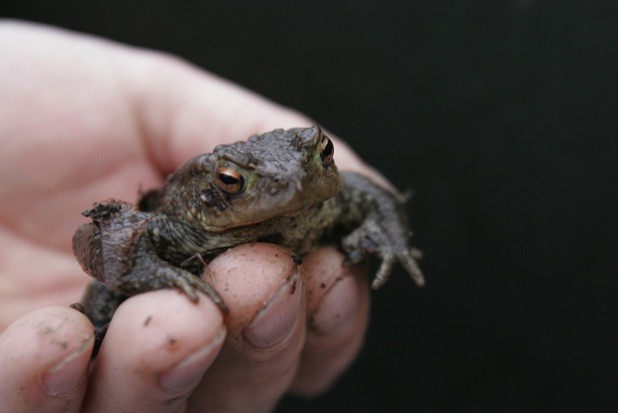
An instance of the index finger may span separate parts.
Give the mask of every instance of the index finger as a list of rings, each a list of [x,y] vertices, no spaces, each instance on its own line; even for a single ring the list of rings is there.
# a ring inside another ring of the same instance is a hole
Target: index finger
[[[153,52],[145,52],[129,72],[127,87],[133,95],[148,148],[158,169],[168,174],[189,159],[200,153],[211,151],[216,144],[243,140],[255,133],[261,133],[278,128],[307,127],[317,123],[308,117],[290,109],[282,106],[239,86],[193,66],[177,58]],[[339,138],[331,136],[336,142],[335,158],[340,169],[351,170],[365,174],[382,183],[387,182],[378,173],[367,165]]]

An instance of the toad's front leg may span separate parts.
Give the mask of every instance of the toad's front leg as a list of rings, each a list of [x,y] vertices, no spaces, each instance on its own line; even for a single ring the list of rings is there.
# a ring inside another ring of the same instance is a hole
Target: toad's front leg
[[[196,302],[198,298],[197,293],[199,291],[207,295],[222,311],[227,312],[228,310],[222,298],[214,288],[197,276],[185,269],[171,264],[157,255],[150,239],[147,235],[143,234],[138,241],[133,259],[131,271],[125,275],[110,288],[119,290],[129,296],[152,290],[171,288],[177,289],[186,295],[192,301]]]
[[[418,286],[423,286],[425,282],[423,275],[416,262],[420,253],[409,245],[410,232],[402,208],[404,201],[398,196],[380,187],[364,176],[354,173],[347,172],[341,174],[345,184],[342,194],[345,204],[349,206],[347,219],[355,221],[355,229],[342,239],[342,247],[351,263],[358,262],[367,254],[376,254],[381,260],[381,264],[372,283],[374,289],[381,287],[388,279],[393,265],[398,262],[406,269]]]
[[[223,300],[215,290],[196,275],[183,268],[171,264],[157,255],[157,246],[153,244],[148,227],[154,215],[136,210],[132,205],[121,201],[108,201],[97,205],[83,214],[91,218],[91,222],[80,227],[72,239],[74,252],[83,269],[90,275],[104,284],[108,290],[127,296],[163,288],[175,288],[187,295],[193,301],[197,301],[197,291],[201,291],[210,297],[222,310],[226,310]]]

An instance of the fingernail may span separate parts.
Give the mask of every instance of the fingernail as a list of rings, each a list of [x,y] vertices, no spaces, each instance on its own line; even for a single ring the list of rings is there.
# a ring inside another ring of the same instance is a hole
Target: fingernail
[[[93,340],[93,336],[90,335],[84,338],[82,345],[56,365],[42,374],[41,379],[43,386],[48,394],[55,397],[68,395],[77,390],[84,381],[86,376],[90,357],[84,352],[89,351],[93,348],[89,345]]]
[[[312,325],[318,332],[327,333],[337,330],[353,318],[358,308],[360,297],[360,292],[358,279],[352,276],[345,276],[338,281],[322,299],[317,309],[312,317]]]
[[[296,271],[274,294],[252,322],[244,330],[244,336],[249,342],[257,347],[264,348],[272,346],[282,340],[289,335],[297,321],[301,300],[301,290],[299,273]]]
[[[221,330],[219,334],[210,344],[190,355],[176,365],[170,370],[161,375],[159,381],[161,387],[169,392],[179,392],[196,386],[199,382],[205,372],[215,359],[219,352],[218,350],[222,344],[225,338],[225,330]]]

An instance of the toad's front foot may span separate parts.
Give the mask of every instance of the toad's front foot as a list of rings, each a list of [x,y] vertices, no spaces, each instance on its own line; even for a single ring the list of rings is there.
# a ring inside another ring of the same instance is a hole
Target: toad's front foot
[[[368,219],[357,229],[343,239],[342,246],[347,255],[347,260],[352,263],[356,263],[360,261],[368,254],[376,254],[381,260],[381,264],[371,285],[373,289],[378,289],[387,281],[390,275],[393,265],[399,261],[420,288],[425,285],[425,279],[420,269],[417,264],[415,257],[419,257],[418,251],[411,248],[404,242],[400,239],[392,239],[389,235],[388,231],[385,231],[375,219]]]
[[[409,245],[410,232],[407,228],[406,216],[403,210],[405,198],[375,184],[364,176],[352,172],[342,173],[345,184],[343,195],[344,199],[348,205],[352,205],[348,212],[352,221],[356,217],[361,217],[355,229],[342,239],[342,248],[346,252],[348,261],[354,263],[358,262],[368,254],[377,255],[381,260],[381,264],[372,283],[374,289],[380,288],[388,279],[393,265],[399,261],[420,288],[425,285],[424,277],[415,260],[420,257],[420,253]]]
[[[116,287],[125,294],[129,296],[153,290],[169,288],[176,289],[185,294],[191,301],[196,302],[198,299],[197,291],[206,294],[224,313],[229,311],[223,299],[215,289],[196,275],[182,268],[170,264],[149,253],[145,253],[135,259],[135,267],[130,276],[125,276],[122,283]]]

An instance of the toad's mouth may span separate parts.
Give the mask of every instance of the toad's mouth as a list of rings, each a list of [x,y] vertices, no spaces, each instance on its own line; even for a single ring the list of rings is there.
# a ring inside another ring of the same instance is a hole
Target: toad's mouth
[[[311,204],[307,204],[286,210],[276,209],[269,210],[268,212],[260,214],[252,214],[251,218],[240,216],[237,213],[235,222],[231,222],[221,225],[211,226],[210,230],[220,232],[233,229],[236,230],[243,228],[248,228],[260,225],[267,225],[271,222],[274,222],[283,219],[288,219],[300,216],[310,210],[317,207],[319,208],[326,201],[319,201]]]

